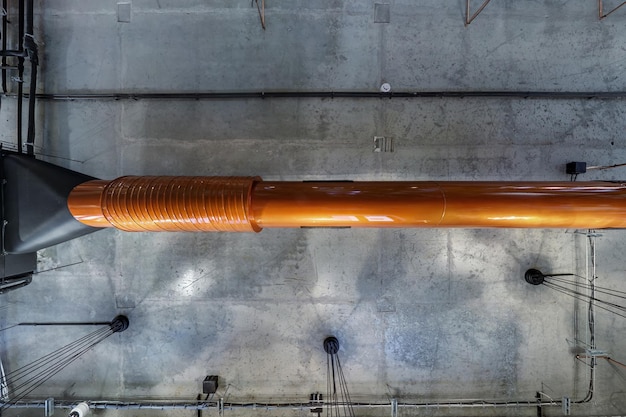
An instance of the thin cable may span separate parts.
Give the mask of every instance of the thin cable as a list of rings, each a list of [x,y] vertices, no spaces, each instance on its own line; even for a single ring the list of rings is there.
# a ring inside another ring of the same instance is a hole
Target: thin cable
[[[330,417],[332,417],[332,406],[333,400],[331,396],[331,384],[330,379],[331,375],[330,366],[330,360],[328,352],[327,354],[327,373],[326,371],[327,379],[327,392],[326,396],[327,402],[326,404],[327,414]]]
[[[6,375],[2,382],[13,385],[12,390],[12,396],[11,400],[4,402],[0,408],[0,411],[8,408],[20,401],[33,391],[66,367],[81,357],[102,341],[114,333],[124,330],[127,326],[127,319],[125,324],[116,318],[106,327],[97,330],[75,341],[64,346],[45,356],[15,370]]]
[[[41,375],[46,370],[55,365],[65,360],[69,356],[70,357],[83,350],[88,349],[93,345],[93,340],[90,340],[85,343],[77,344],[73,350],[62,353],[66,356],[59,356],[52,359],[36,367],[29,365],[20,369],[24,370],[18,373],[19,376],[12,375],[11,382],[15,383],[19,380],[24,378],[34,373],[39,371],[39,375],[38,373],[37,376]],[[97,338],[95,343],[97,343],[105,338],[109,336],[109,334],[103,334]],[[44,369],[44,371],[39,370]]]
[[[548,288],[550,288],[554,290],[562,293],[572,297],[580,301],[588,302],[590,300],[584,297],[578,297],[574,295],[569,292],[557,289],[549,286],[551,284],[547,284]],[[599,306],[595,306],[601,309],[624,318],[626,318],[626,315],[623,315],[609,309],[605,307]],[[542,284],[546,286],[546,283]]]
[[[73,346],[77,343],[81,343],[92,338],[101,333],[110,330],[105,328],[104,329],[100,329],[76,341],[66,345],[47,355],[19,368],[15,370],[6,375],[14,377],[24,371],[33,367],[36,367],[44,363],[57,355],[62,354]]]
[[[594,286],[596,292],[610,295],[619,298],[626,299],[626,292],[624,291],[615,290],[610,288],[604,287]],[[568,280],[560,278],[545,277],[546,280],[552,280],[557,281],[561,283],[584,288],[585,289],[590,289],[591,285]],[[618,294],[625,294],[623,295],[616,295]]]
[[[617,304],[609,302],[605,300],[600,299],[593,297],[595,298],[588,298],[588,300],[597,302],[626,312],[626,307],[621,306]],[[584,294],[569,288],[553,283],[547,283],[549,284],[556,288],[558,288],[564,291],[570,292],[573,294],[580,296],[587,299],[587,295]]]
[[[21,387],[25,387],[18,397],[4,404],[0,409],[5,409],[10,407],[12,403],[19,401],[26,397],[30,393],[49,379],[55,375],[67,366],[85,354],[94,346],[108,336],[108,335],[100,339],[95,341],[82,351],[76,353],[42,372],[35,377],[31,378],[29,385],[25,383]]]
[[[613,359],[609,357],[604,358],[610,363],[613,363],[620,366],[624,368],[626,368],[626,364],[623,363]]]
[[[588,171],[591,170],[604,170],[609,169],[626,166],[626,163],[619,163],[621,164],[617,164],[608,166],[590,166],[586,168]]]
[[[14,403],[22,399],[46,381],[59,372],[75,360],[86,353],[90,348],[78,353],[55,365],[41,372],[19,387],[21,390],[17,396],[3,405],[3,408],[9,408]],[[95,346],[99,341],[95,341],[90,347]]]
[[[347,405],[347,411],[349,416],[353,416],[355,415],[354,411],[352,407],[352,401],[348,390],[347,383],[341,364],[338,355],[337,358],[337,364],[339,371],[340,381],[342,384],[344,399],[344,401]]]
[[[104,333],[96,338],[89,340],[87,344],[83,343],[76,345],[74,350],[66,352],[64,355],[53,359],[34,369],[16,378],[11,378],[10,382],[14,384],[19,381],[22,383],[12,389],[17,392],[20,390],[35,384],[40,385],[42,380],[47,380],[46,376],[53,372],[55,373],[62,369],[78,357],[77,356],[87,351],[96,344],[108,337],[110,334]],[[25,381],[22,380],[27,377],[31,377]],[[27,368],[32,368],[29,365]],[[36,371],[37,373],[33,375]]]
[[[341,362],[337,353],[338,345],[333,344],[330,348],[325,343],[325,349],[327,352],[327,400],[326,405],[327,417],[334,417],[345,416],[354,417],[354,410],[352,401],[349,393],[346,379],[341,364]],[[335,339],[333,343],[338,343]]]

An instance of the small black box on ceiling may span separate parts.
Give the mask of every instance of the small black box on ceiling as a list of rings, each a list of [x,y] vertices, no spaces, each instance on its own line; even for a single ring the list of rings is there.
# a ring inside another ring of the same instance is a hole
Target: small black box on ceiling
[[[210,375],[205,378],[203,382],[203,393],[206,394],[212,394],[216,392],[218,387],[218,376],[216,375]]]
[[[585,173],[587,168],[586,169],[587,165],[586,162],[570,162],[566,164],[566,173],[571,175],[575,175]]]

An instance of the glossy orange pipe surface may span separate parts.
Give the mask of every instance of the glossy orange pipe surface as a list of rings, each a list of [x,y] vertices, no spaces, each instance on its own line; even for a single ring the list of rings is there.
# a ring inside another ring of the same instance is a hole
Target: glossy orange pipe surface
[[[85,224],[96,227],[113,227],[128,231],[261,231],[249,221],[250,193],[253,185],[257,178],[249,177],[122,177],[108,182],[97,180],[80,184],[71,191],[68,200],[68,207],[75,218]]]
[[[257,177],[123,177],[112,181],[90,181],[78,186],[69,194],[68,207],[77,220],[95,227],[114,227],[129,231],[259,231],[264,228],[322,227],[395,228],[438,227],[503,228],[626,228],[626,184],[610,182],[323,182],[266,182]]]

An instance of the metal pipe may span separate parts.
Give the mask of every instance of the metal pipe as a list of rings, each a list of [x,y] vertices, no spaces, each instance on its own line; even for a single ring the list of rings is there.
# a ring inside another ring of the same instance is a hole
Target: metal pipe
[[[25,34],[28,34],[33,35],[34,31],[34,0],[26,0],[27,2],[26,8],[25,13],[26,11],[25,30]]]
[[[111,181],[96,180],[80,184],[71,191],[68,200],[68,207],[73,216],[82,223],[97,227],[113,227],[128,231],[259,231],[266,228],[325,227],[392,228],[605,228],[626,228],[626,184],[610,182],[359,182],[338,181],[298,182],[266,182],[257,177],[122,177]]]
[[[22,153],[23,137],[22,132],[23,94],[24,61],[24,57],[21,55],[18,59],[18,79],[17,83],[18,85],[17,96],[18,100],[17,105],[17,141],[18,153]],[[21,52],[25,51],[23,42],[24,36],[25,0],[18,0],[18,50]]]
[[[220,406],[217,401],[182,402],[137,401],[129,402],[110,400],[102,400],[100,401],[89,401],[90,408],[97,409],[136,410],[195,410],[216,409]],[[397,403],[398,408],[416,408],[420,409],[437,408],[495,408],[504,407],[508,408],[519,407],[542,407],[559,406],[562,401],[518,401],[468,400],[459,400],[457,401],[450,401],[419,403]],[[303,410],[311,408],[311,403],[274,403],[232,402],[223,404],[225,409],[280,409]],[[11,404],[11,408],[45,408],[45,401],[22,401]],[[352,407],[360,409],[383,409],[392,407],[390,403],[353,403]],[[64,409],[72,409],[77,402],[55,401],[55,408]]]
[[[612,9],[607,13],[604,13],[603,2],[603,0],[598,0],[598,10],[599,20],[601,20],[605,18],[623,6],[626,5],[626,1],[623,2],[618,5]]]
[[[2,0],[2,7],[3,11],[2,20],[2,30],[1,34],[2,38],[2,43],[1,50],[4,51],[7,49],[7,34],[8,12],[8,0]],[[1,76],[2,80],[1,81],[3,94],[7,92],[7,61],[6,56],[2,55],[1,62],[2,69]]]
[[[248,99],[325,98],[338,99],[342,98],[361,99],[425,98],[511,98],[522,99],[593,100],[621,100],[626,98],[626,91],[512,91],[396,91],[392,92],[368,91],[263,91],[237,92],[158,92],[150,93],[114,92],[92,93],[40,93],[35,96],[38,100],[59,101],[96,100],[212,100],[237,99]],[[14,97],[16,94],[5,94],[4,97]]]
[[[7,57],[20,57],[24,58],[28,55],[25,51],[17,50],[3,50],[0,52],[0,56]]]
[[[30,77],[29,93],[28,112],[27,137],[26,142],[28,155],[34,155],[35,127],[35,108],[36,92],[37,78],[38,56],[38,52],[36,43],[34,39],[34,0],[27,0],[26,23],[25,33],[23,41],[25,48],[28,52],[30,63],[31,72]],[[26,46],[27,42],[30,46]]]

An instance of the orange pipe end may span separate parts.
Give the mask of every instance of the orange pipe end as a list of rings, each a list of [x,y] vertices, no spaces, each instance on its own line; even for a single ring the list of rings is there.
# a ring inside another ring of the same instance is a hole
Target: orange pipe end
[[[113,226],[106,218],[103,213],[101,199],[104,191],[109,182],[104,180],[92,180],[76,186],[71,192],[68,198],[68,208],[73,216],[79,221],[89,226],[96,227],[111,227]]]

